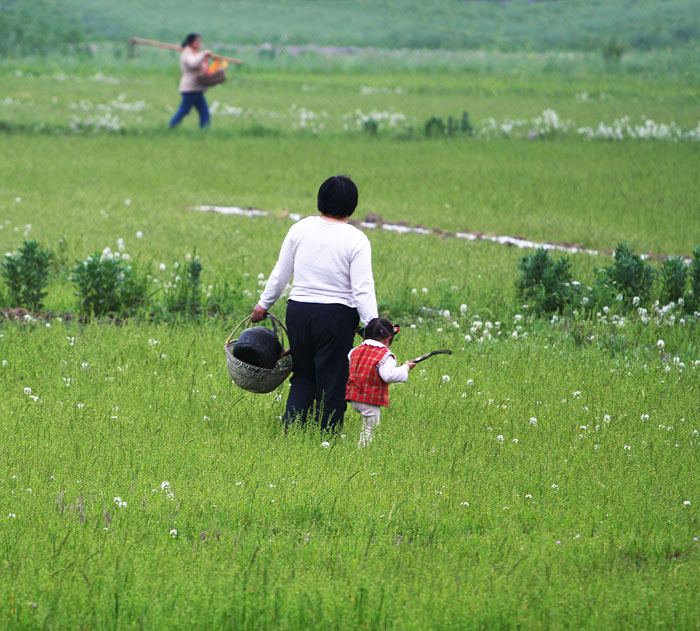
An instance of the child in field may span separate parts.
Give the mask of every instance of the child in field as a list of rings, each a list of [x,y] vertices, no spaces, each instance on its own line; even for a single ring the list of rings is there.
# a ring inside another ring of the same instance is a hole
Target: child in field
[[[358,346],[351,350],[348,356],[350,364],[348,381],[346,387],[346,397],[353,409],[363,416],[363,425],[358,447],[363,447],[373,440],[373,432],[380,422],[380,406],[388,407],[389,403],[388,384],[394,382],[407,382],[409,371],[416,365],[409,361],[398,367],[395,355],[390,350],[391,343],[400,328],[384,318],[373,318],[364,329],[364,341]]]

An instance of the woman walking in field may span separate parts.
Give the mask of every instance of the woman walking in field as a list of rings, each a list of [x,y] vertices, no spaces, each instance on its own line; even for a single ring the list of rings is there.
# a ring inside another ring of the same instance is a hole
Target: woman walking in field
[[[320,216],[307,217],[292,226],[284,240],[278,259],[258,303],[252,313],[253,322],[261,321],[293,277],[286,315],[293,366],[290,390],[283,419],[286,425],[295,420],[305,423],[311,410],[315,408],[315,418],[323,429],[334,429],[342,425],[346,407],[345,391],[349,373],[347,356],[353,345],[354,332],[360,319],[364,325],[378,315],[371,261],[371,248],[367,236],[347,222],[357,206],[358,192],[353,180],[338,174],[326,180],[319,189],[317,203]]]
[[[211,56],[211,50],[200,51],[201,43],[201,37],[195,33],[189,33],[182,44],[183,48],[180,58],[180,63],[182,75],[179,85],[179,90],[182,97],[180,105],[169,124],[171,129],[177,126],[189,112],[193,106],[197,109],[199,116],[199,124],[200,128],[208,127],[210,123],[210,116],[208,106],[204,94],[206,87],[200,84],[199,78],[206,72],[207,64],[207,58]]]

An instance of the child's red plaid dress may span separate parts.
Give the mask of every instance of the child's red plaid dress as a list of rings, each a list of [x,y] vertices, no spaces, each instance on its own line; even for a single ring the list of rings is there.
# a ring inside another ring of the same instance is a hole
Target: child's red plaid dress
[[[381,379],[377,365],[386,355],[391,353],[388,348],[362,344],[352,351],[350,358],[349,378],[346,387],[346,400],[355,401],[371,405],[389,407],[389,385]]]

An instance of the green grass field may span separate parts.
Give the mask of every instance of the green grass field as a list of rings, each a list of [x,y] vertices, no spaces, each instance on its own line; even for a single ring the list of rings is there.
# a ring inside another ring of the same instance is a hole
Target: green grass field
[[[358,451],[359,421],[349,414],[342,435],[329,440],[312,430],[284,435],[275,417],[283,412],[280,396],[243,394],[233,388],[223,365],[223,326],[89,326],[76,329],[55,323],[50,327],[3,327],[3,369],[2,531],[2,619],[4,628],[80,627],[85,628],[453,628],[696,628],[698,529],[697,365],[677,366],[647,351],[641,359],[612,358],[604,348],[575,346],[561,331],[543,332],[525,340],[473,346],[415,372],[406,386],[395,388],[378,443]],[[436,345],[460,345],[461,334],[441,336],[432,327],[403,332],[396,349],[402,358]]]
[[[555,2],[434,0],[427,2],[412,0],[380,0],[349,3],[335,0],[322,3],[300,0],[232,1],[203,0],[195,9],[163,0],[141,3],[131,0],[114,3],[100,0],[87,4],[78,0],[38,0],[30,6],[10,0],[0,10],[0,33],[5,35],[0,50],[31,47],[50,52],[50,42],[101,41],[140,36],[180,41],[184,34],[193,30],[202,32],[208,41],[255,44],[266,42],[295,45],[308,43],[338,46],[368,46],[390,48],[521,50],[575,49],[598,50],[612,39],[625,49],[647,50],[670,47],[676,48],[695,47],[700,29],[695,3],[691,0],[670,0],[665,2],[612,0],[559,0]]]
[[[207,95],[213,111],[212,128],[201,134],[193,114],[173,133],[165,128],[178,99],[176,58],[157,50],[128,61],[102,43],[94,58],[2,60],[0,110],[0,252],[15,252],[28,237],[54,250],[43,315],[0,324],[0,629],[698,629],[700,362],[699,318],[679,304],[663,305],[659,277],[643,309],[626,311],[619,304],[540,317],[515,293],[519,257],[532,252],[444,235],[369,230],[380,311],[403,324],[393,349],[401,362],[437,347],[455,352],[419,365],[405,385],[394,386],[378,439],[368,449],[357,449],[361,421],[351,410],[339,435],[323,435],[313,427],[284,434],[279,420],[289,384],[268,395],[250,395],[232,384],[225,366],[224,339],[254,305],[291,221],[287,213],[312,214],[319,183],[333,172],[350,173],[361,191],[357,214],[453,232],[468,230],[610,250],[626,239],[637,252],[689,255],[700,242],[697,127],[700,115],[693,51],[635,53],[608,67],[597,52],[464,56],[409,51],[397,60],[375,52],[358,58],[258,56]],[[153,302],[131,319],[76,321],[79,304],[69,277],[75,262],[106,248],[124,253],[152,278]],[[192,252],[200,257],[204,292],[220,295],[218,313],[191,319],[162,312],[163,289]],[[627,117],[634,126],[650,119],[688,132],[684,137],[589,139],[576,130]],[[425,137],[424,123],[432,117],[457,117],[469,111],[475,136]],[[613,261],[604,255],[571,254],[572,276],[585,287],[595,284],[596,268]],[[270,215],[252,218],[195,212],[190,207],[209,204],[261,208]],[[547,109],[557,112],[560,125],[546,129],[536,119]],[[0,284],[0,308],[16,307],[5,287]],[[367,115],[380,124],[375,135],[363,127]],[[538,3],[537,11],[556,10],[559,3]]]

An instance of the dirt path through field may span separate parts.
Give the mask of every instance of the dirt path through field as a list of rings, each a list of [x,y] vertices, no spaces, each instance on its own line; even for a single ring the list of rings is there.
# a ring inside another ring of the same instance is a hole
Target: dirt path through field
[[[496,235],[475,231],[451,232],[436,228],[431,229],[419,224],[411,225],[407,222],[403,221],[396,223],[385,222],[380,215],[370,214],[363,220],[349,220],[353,225],[366,230],[381,229],[402,234],[410,233],[424,235],[436,235],[442,238],[455,238],[470,241],[487,241],[500,245],[525,249],[534,249],[541,248],[573,254],[602,255],[613,255],[613,250],[597,250],[585,248],[579,244],[567,242],[536,242],[521,236]],[[252,208],[245,209],[233,206],[223,206],[205,205],[205,206],[186,207],[192,211],[209,212],[226,215],[243,216],[248,218],[274,216],[273,212]],[[672,256],[680,256],[688,265],[691,260],[690,255],[679,255],[663,254],[648,252],[640,255],[643,260],[664,260]],[[286,217],[293,221],[298,221],[303,217],[296,213],[291,213],[284,211],[281,216]]]

